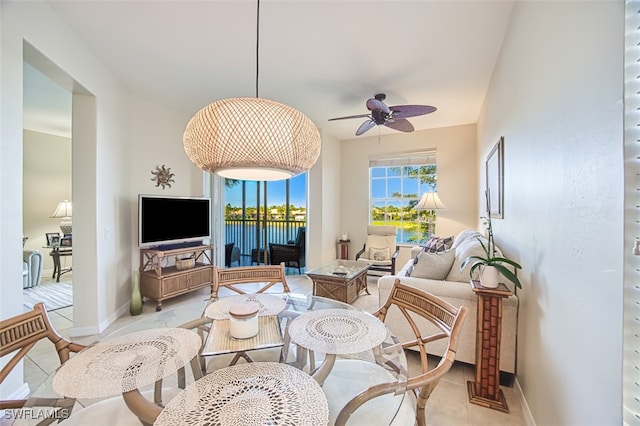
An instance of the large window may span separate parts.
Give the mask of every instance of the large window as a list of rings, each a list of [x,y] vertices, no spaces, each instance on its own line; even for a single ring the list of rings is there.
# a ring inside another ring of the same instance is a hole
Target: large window
[[[425,192],[433,192],[437,191],[436,182],[436,174],[437,170],[435,152],[421,152],[386,158],[370,160],[370,224],[375,225],[392,225],[398,227],[398,242],[415,243],[425,240],[427,236],[428,222],[434,219],[434,211],[418,211],[413,208]]]

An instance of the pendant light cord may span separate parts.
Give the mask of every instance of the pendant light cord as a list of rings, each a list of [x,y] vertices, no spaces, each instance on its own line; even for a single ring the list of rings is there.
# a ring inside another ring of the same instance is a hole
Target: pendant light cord
[[[256,98],[259,98],[259,36],[260,14],[260,0],[257,0],[256,26],[256,77],[255,86]]]

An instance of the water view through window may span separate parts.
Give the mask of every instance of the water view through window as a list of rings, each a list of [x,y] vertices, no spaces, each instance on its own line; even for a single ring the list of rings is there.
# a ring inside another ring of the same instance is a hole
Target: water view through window
[[[437,191],[436,178],[436,163],[404,166],[386,166],[383,161],[383,166],[370,167],[370,221],[372,225],[389,225],[397,227],[397,243],[418,243],[426,241],[429,236],[429,222],[435,222],[435,211],[431,210],[419,211],[413,209],[425,192],[433,192]],[[388,160],[389,164],[394,160]]]
[[[283,244],[296,239],[299,227],[306,227],[306,196],[307,174],[304,173],[288,180],[274,181],[264,182],[225,179],[225,243],[233,243],[239,248],[242,255],[251,255],[254,249],[268,247],[268,243],[278,243]]]

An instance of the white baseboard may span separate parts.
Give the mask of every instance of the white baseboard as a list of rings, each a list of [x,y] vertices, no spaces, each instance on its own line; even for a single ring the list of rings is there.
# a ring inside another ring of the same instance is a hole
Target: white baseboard
[[[10,394],[7,399],[10,400],[14,400],[27,399],[31,393],[30,387],[29,387],[28,383],[23,383],[18,389]]]
[[[516,377],[515,381],[515,385],[520,402],[521,407],[524,419],[527,426],[536,426],[536,424],[527,402],[524,396],[524,394],[519,382]]]
[[[129,304],[128,302],[124,304],[108,317],[104,320],[96,327],[72,327],[69,331],[69,337],[80,337],[84,336],[97,335],[103,332],[110,325],[127,312],[129,308]]]

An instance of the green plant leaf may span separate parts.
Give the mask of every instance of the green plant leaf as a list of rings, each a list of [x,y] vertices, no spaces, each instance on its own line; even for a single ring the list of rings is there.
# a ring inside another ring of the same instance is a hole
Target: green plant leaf
[[[507,279],[516,285],[516,287],[521,288],[522,288],[521,284],[519,280],[515,274],[505,266],[501,264],[495,264],[491,266],[493,266]]]
[[[517,269],[522,269],[520,265],[514,261],[503,257],[496,257],[491,260],[491,262],[494,266],[499,264],[506,263],[512,266]]]
[[[477,261],[474,265],[474,266],[478,264],[486,264],[487,261],[488,260],[479,256],[469,256],[464,260],[460,266],[460,271],[464,270],[466,266],[470,263],[475,260]]]

